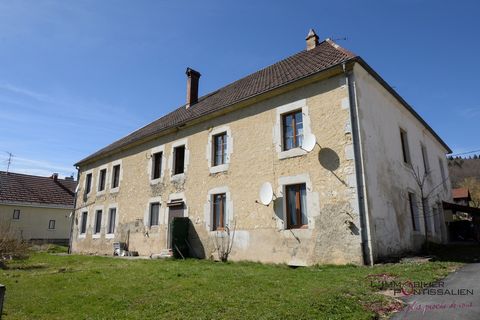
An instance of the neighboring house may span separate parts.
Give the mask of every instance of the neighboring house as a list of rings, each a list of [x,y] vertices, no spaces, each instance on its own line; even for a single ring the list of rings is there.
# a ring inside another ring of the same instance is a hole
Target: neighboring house
[[[469,206],[469,204],[471,200],[471,196],[468,188],[456,188],[452,190],[453,200],[455,204],[466,206]]]
[[[344,49],[329,39],[319,42],[316,34],[311,30],[306,39],[307,49],[206,95],[198,98],[199,73],[187,68],[187,104],[78,162],[79,187],[72,243],[73,252],[112,254],[112,242],[127,242],[129,249],[146,256],[168,248],[168,222],[175,216],[188,216],[191,222],[190,239],[193,254],[199,257],[215,257],[215,240],[225,236],[225,227],[235,231],[230,259],[306,265],[321,263],[368,263],[419,249],[425,238],[422,204],[425,208],[429,238],[433,241],[446,241],[446,232],[441,202],[452,198],[445,156],[452,151],[417,113],[360,57]],[[260,204],[259,191],[264,182],[273,185],[274,202],[267,206]],[[430,195],[423,202],[412,169],[421,175],[426,174],[424,193]],[[314,135],[317,143],[312,151],[301,149],[304,137],[311,143]]]
[[[0,222],[3,231],[7,226],[13,234],[18,238],[28,241],[56,243],[68,244],[71,227],[71,216],[74,205],[74,198],[76,183],[73,178],[59,179],[57,174],[54,174],[50,177],[45,177],[6,172],[0,171]]]

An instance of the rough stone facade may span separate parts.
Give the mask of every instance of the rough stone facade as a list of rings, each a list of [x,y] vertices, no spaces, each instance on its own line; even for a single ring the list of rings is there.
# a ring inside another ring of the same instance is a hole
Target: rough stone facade
[[[293,90],[184,128],[119,152],[113,155],[82,166],[79,170],[79,185],[73,234],[73,252],[112,254],[114,241],[128,242],[130,249],[145,255],[158,253],[167,248],[168,201],[181,198],[186,204],[185,216],[189,217],[193,225],[190,235],[194,255],[206,258],[215,257],[214,240],[218,232],[211,231],[211,195],[219,190],[227,193],[227,212],[228,224],[236,229],[230,259],[301,265],[321,263],[363,263],[362,257],[360,228],[348,93],[345,75],[341,74]],[[283,110],[302,109],[305,131],[310,130],[317,138],[318,145],[310,152],[300,150],[284,153],[279,147],[279,118]],[[308,229],[285,229],[283,186],[304,181],[307,186]],[[210,154],[211,133],[221,126],[228,130],[229,164],[221,171],[212,173]],[[172,179],[172,148],[179,140],[186,143],[186,173]],[[163,150],[162,177],[154,183],[150,179],[152,150]],[[260,186],[266,182],[271,182],[276,196],[272,205],[265,206],[257,202]],[[160,201],[160,226],[147,227],[149,203],[154,200]],[[106,232],[108,207],[117,207],[117,227],[114,235],[107,236]],[[120,187],[114,192],[110,190],[112,163],[121,163]],[[107,186],[105,193],[97,194],[98,170],[107,166]],[[94,215],[96,209],[103,209],[101,234],[93,236]],[[78,234],[83,211],[88,212],[87,231],[85,235]],[[91,194],[85,195],[85,178],[87,172],[92,172],[93,181]]]

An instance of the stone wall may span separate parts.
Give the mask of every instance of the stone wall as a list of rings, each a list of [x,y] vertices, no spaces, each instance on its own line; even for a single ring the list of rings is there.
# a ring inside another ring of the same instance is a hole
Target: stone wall
[[[306,265],[318,263],[362,263],[354,163],[347,89],[343,74],[303,87],[182,129],[81,167],[73,241],[73,251],[85,253],[111,254],[113,241],[128,242],[130,250],[138,251],[142,256],[157,253],[166,248],[168,200],[182,198],[186,205],[186,213],[192,222],[192,242],[197,256],[209,258],[215,256],[214,239],[216,232],[210,230],[211,210],[209,194],[217,190],[227,190],[228,219],[231,227],[235,226],[234,246],[230,259]],[[318,144],[312,152],[296,151],[292,154],[282,155],[279,145],[279,117],[282,110],[287,110],[290,106],[302,108],[304,118],[317,138]],[[285,230],[284,222],[283,184],[301,182],[307,183],[308,229]],[[219,127],[228,128],[230,153],[227,171],[213,173],[210,167],[209,136]],[[105,233],[106,224],[103,218],[101,234],[94,239],[92,232],[95,209],[103,207],[105,216],[109,205],[117,205],[118,224],[115,235],[108,240]],[[188,165],[185,175],[171,180],[172,145],[183,138],[186,143]],[[149,162],[153,148],[163,149],[165,158],[162,177],[158,183],[151,184]],[[160,226],[149,228],[146,223],[150,199],[161,200]],[[257,203],[260,186],[265,182],[271,182],[277,199],[268,207]],[[117,192],[112,193],[109,186],[112,163],[121,159],[122,168],[121,181]],[[95,193],[98,176],[98,168],[106,165],[108,169],[107,190],[102,196]],[[79,236],[80,216],[83,211],[89,211],[88,230],[85,236]],[[93,190],[88,197],[84,196],[85,172],[93,172]]]

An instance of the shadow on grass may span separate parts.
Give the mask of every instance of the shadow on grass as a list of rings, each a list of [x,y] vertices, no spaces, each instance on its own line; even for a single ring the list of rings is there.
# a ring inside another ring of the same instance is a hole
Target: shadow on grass
[[[473,263],[480,263],[480,244],[476,243],[463,243],[443,245],[435,244],[431,243],[429,246],[429,255],[432,256],[431,261],[446,261],[450,262]]]

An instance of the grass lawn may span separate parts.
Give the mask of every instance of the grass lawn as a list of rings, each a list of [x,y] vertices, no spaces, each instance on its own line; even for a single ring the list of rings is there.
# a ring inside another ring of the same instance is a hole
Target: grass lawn
[[[392,299],[378,293],[378,289],[371,285],[372,274],[387,274],[398,280],[431,281],[445,276],[455,268],[461,266],[460,262],[441,261],[422,263],[406,263],[378,265],[373,267],[353,266],[323,266],[293,269],[282,265],[267,265],[255,263],[222,263],[203,260],[127,260],[118,258],[72,255],[68,256],[44,252],[31,254],[30,259],[8,263],[8,270],[0,270],[0,282],[7,287],[3,319],[234,319],[371,319],[395,306]]]

